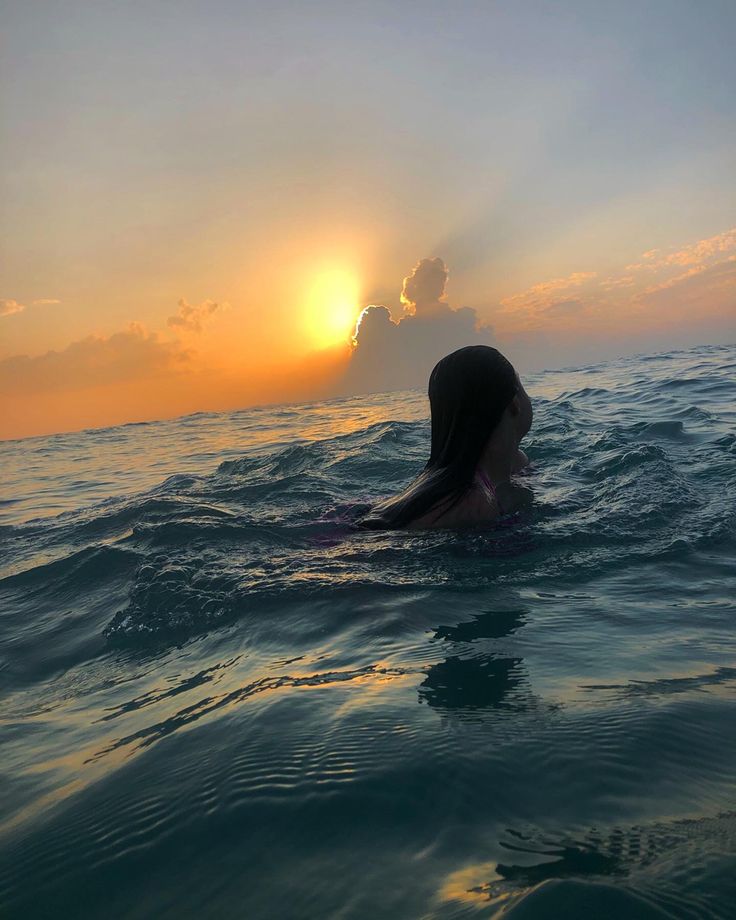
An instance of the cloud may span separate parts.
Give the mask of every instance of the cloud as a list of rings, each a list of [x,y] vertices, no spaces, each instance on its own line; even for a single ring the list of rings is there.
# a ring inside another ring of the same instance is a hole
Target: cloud
[[[178,301],[178,313],[167,318],[167,326],[185,331],[199,333],[214,314],[227,308],[227,304],[220,304],[208,299],[197,305],[190,304],[183,298]]]
[[[636,283],[636,278],[632,275],[624,275],[617,277],[612,277],[605,279],[600,282],[601,290],[608,291],[631,287]]]
[[[642,291],[638,293],[636,299],[642,299],[648,295],[656,292],[670,289],[679,285],[688,279],[707,271],[709,267],[706,265],[697,265],[680,274],[662,281],[648,286]]]
[[[728,312],[736,326],[736,255],[709,265],[697,265],[678,275],[648,287],[638,295],[637,300],[650,306],[665,306],[671,311],[677,309],[697,310],[701,316],[708,312],[719,314]]]
[[[578,295],[562,297],[559,292],[567,285],[543,283],[507,299],[494,324],[503,350],[510,350],[519,366],[535,368],[573,364],[585,354],[588,361],[649,348],[672,347],[706,341],[733,341],[736,331],[736,254],[714,262],[712,253],[721,251],[715,246],[708,250],[710,263],[681,266],[656,253],[662,264],[660,268],[635,277],[629,274],[613,275],[600,280],[589,279],[578,287]]]
[[[401,297],[405,312],[398,320],[394,319],[389,308],[382,305],[369,305],[363,311],[356,326],[351,357],[346,373],[340,383],[340,392],[373,392],[425,386],[432,367],[444,355],[464,345],[491,342],[492,330],[480,323],[476,311],[467,307],[453,309],[444,300],[448,272],[442,258],[422,259],[404,280]]]
[[[571,298],[569,299],[555,300],[546,305],[544,309],[544,314],[546,318],[560,318],[579,314],[587,309],[587,304],[582,300],[578,298]]]
[[[108,337],[91,335],[72,343],[60,351],[50,351],[38,356],[16,355],[0,361],[0,393],[26,395],[33,393],[79,389],[137,379],[144,379],[166,375],[186,367],[191,354],[176,343],[161,340],[156,333],[149,333],[139,323],[131,323],[126,330],[115,333]]]
[[[514,312],[530,310],[543,310],[550,305],[558,301],[559,295],[578,288],[585,282],[596,277],[596,272],[575,272],[566,277],[553,279],[535,284],[527,290],[520,293],[506,298],[500,302],[505,312]]]
[[[591,288],[591,283],[597,276],[597,272],[575,272],[566,277],[557,278],[538,283],[523,292],[504,298],[501,302],[497,314],[502,321],[507,322],[510,318],[517,327],[530,327],[544,325],[550,321],[582,311],[587,305],[577,293],[584,286]]]
[[[667,251],[656,249],[643,253],[641,257],[645,262],[634,263],[626,267],[626,271],[658,271],[669,267],[707,265],[719,258],[725,253],[736,250],[736,228],[732,228],[714,236],[706,238],[679,249],[673,248]]]
[[[12,299],[0,299],[0,316],[7,316],[22,312],[26,309],[26,306]]]
[[[362,312],[357,321],[353,342],[356,347],[372,348],[375,344],[380,344],[386,337],[394,334],[392,330],[398,327],[398,323],[392,320],[391,313],[387,307],[380,305],[368,305]]]
[[[19,313],[26,310],[27,306],[12,299],[0,299],[0,316],[7,316]],[[62,303],[59,299],[43,298],[32,301],[32,305],[49,305]]]
[[[449,273],[441,258],[426,258],[421,260],[413,270],[410,275],[404,278],[400,300],[404,307],[406,313],[410,315],[427,316],[445,313],[451,308],[443,300],[445,293],[445,287]]]
[[[736,249],[736,227],[720,234],[700,241],[666,256],[664,262],[671,265],[698,265],[708,262],[711,258]]]
[[[620,271],[599,279],[595,272],[577,272],[536,284],[526,290],[503,299],[494,314],[494,326],[503,341],[542,332],[550,339],[580,339],[584,334],[599,339],[615,335],[634,327],[639,330],[670,330],[674,322],[681,328],[694,329],[698,322],[728,323],[729,310],[735,320],[734,282],[736,255],[723,256],[736,249],[736,228],[686,246],[649,250],[641,254],[641,261],[627,266]]]

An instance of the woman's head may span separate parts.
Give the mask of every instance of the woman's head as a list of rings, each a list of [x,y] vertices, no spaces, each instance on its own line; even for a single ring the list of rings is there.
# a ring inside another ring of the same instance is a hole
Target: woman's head
[[[531,403],[512,365],[497,349],[482,344],[458,349],[440,360],[431,373],[428,390],[431,409],[431,449],[428,467],[455,466],[464,479],[472,476],[491,435],[503,423],[513,434],[518,442],[530,428],[532,419]]]
[[[379,504],[361,523],[366,527],[402,527],[440,504],[450,507],[471,489],[477,467],[490,438],[499,430],[515,447],[531,426],[532,416],[531,403],[512,365],[497,349],[488,346],[476,345],[462,348],[441,359],[431,373],[428,390],[431,410],[431,446],[430,457],[421,476],[400,495]]]

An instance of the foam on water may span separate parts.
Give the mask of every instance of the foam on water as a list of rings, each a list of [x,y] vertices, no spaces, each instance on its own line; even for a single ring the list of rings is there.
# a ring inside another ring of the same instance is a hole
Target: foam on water
[[[350,523],[365,505],[410,480],[427,457],[426,399],[416,391],[186,418],[0,444],[5,485],[0,514],[0,687],[2,694],[0,901],[9,916],[462,917],[730,917],[735,898],[736,670],[733,632],[736,471],[736,347],[710,346],[533,376],[527,381],[535,411],[525,483],[535,494],[532,511],[484,532],[396,534],[354,531]]]

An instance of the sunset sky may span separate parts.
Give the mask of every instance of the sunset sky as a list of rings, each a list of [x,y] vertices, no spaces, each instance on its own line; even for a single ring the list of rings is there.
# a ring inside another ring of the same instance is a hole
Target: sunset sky
[[[730,0],[589,2],[311,2],[20,2],[3,3],[0,103],[3,142],[0,151],[0,437],[19,437],[165,416],[412,384],[379,371],[407,354],[407,369],[425,372],[411,361],[441,327],[496,343],[523,371],[702,343],[736,342],[736,5]],[[383,305],[391,312],[372,311],[356,344],[350,340],[362,308]],[[382,331],[368,349],[369,322]]]

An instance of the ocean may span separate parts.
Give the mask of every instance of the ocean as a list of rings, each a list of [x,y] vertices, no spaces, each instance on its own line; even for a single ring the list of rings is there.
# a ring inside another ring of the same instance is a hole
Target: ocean
[[[424,392],[412,391],[218,413],[1,443],[0,533],[0,915],[7,917],[141,918],[226,917],[272,920],[411,918],[736,918],[736,346],[705,346],[526,376],[536,418],[524,445],[532,464],[523,482],[535,492],[532,509],[483,532],[361,533],[350,524],[362,507],[408,483],[428,457],[428,406]]]

